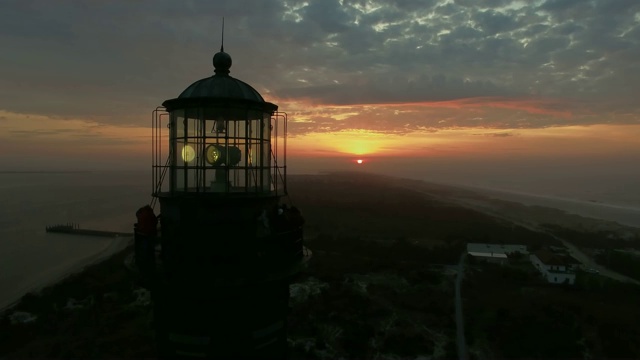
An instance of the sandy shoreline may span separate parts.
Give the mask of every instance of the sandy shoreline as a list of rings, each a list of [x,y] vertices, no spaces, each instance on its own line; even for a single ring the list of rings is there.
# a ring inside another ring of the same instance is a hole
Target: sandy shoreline
[[[99,251],[86,257],[71,259],[45,271],[42,272],[37,278],[33,279],[27,284],[21,284],[9,293],[5,293],[0,300],[0,312],[6,311],[19,302],[22,297],[28,293],[38,292],[42,289],[60,282],[70,276],[81,272],[88,266],[98,263],[123,250],[132,243],[133,238],[128,237],[126,238],[115,238]]]
[[[500,189],[455,185],[454,187],[474,193],[483,197],[482,202],[486,203],[492,200],[504,201],[516,203],[528,207],[540,207],[563,211],[569,216],[578,216],[599,221],[615,222],[621,225],[640,228],[640,207],[629,206],[599,202],[595,202],[527,193]],[[443,183],[438,185],[448,186]]]

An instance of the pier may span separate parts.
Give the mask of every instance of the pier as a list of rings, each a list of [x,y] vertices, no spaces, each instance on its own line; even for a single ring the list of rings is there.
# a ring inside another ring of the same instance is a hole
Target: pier
[[[47,226],[45,230],[48,233],[56,233],[69,234],[90,236],[105,237],[132,237],[135,235],[132,233],[128,233],[109,231],[98,230],[84,229],[80,228],[79,224],[73,223],[68,223],[66,224],[62,224]]]

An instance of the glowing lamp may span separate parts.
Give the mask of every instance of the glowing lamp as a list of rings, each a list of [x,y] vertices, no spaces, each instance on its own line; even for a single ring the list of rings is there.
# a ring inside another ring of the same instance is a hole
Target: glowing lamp
[[[218,145],[210,145],[206,148],[205,153],[205,158],[207,162],[211,165],[217,165],[219,161],[220,159],[221,161],[221,153]]]
[[[205,158],[208,164],[215,166],[225,164],[225,165],[234,166],[240,162],[242,158],[241,151],[238,147],[234,146],[225,147],[225,146],[216,144],[208,145],[205,151]]]
[[[182,160],[186,163],[193,161],[195,157],[195,151],[193,147],[189,145],[185,145],[182,150],[181,152]]]

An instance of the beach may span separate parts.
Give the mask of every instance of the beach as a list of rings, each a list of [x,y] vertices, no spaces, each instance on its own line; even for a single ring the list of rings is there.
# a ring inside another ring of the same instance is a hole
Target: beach
[[[108,238],[46,233],[45,226],[75,222],[88,229],[120,231],[130,233],[135,222],[135,210],[149,202],[148,174],[144,173],[0,173],[0,197],[2,204],[0,211],[0,309],[6,308],[27,292],[34,291],[58,281],[69,275],[124,249],[132,240],[131,238]]]
[[[482,194],[491,199],[497,199],[522,204],[528,206],[535,206],[561,210],[568,213],[590,218],[611,221],[624,225],[640,228],[640,206],[611,204],[597,201],[589,201],[527,193],[514,191],[488,188],[466,187],[466,189]]]
[[[13,263],[10,259],[3,261],[3,274],[0,278],[0,286],[3,290],[0,294],[0,311],[14,304],[25,294],[29,292],[36,292],[49,285],[56,283],[73,274],[81,272],[85,267],[101,261],[125,249],[132,242],[132,238],[120,238],[98,241],[94,238],[86,237],[78,237],[74,239],[67,239],[67,242],[79,242],[70,248],[60,246],[56,246],[60,252],[67,250],[75,250],[74,254],[69,252],[52,254],[45,251],[31,250],[29,254],[24,255],[22,259],[30,259],[27,261],[39,261],[38,266],[30,266],[22,267],[18,264]],[[97,241],[95,246],[77,248],[80,242],[90,242]]]

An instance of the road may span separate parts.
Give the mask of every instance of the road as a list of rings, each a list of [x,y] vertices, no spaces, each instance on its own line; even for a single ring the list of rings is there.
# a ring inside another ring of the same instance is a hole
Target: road
[[[569,251],[570,255],[582,263],[585,268],[590,268],[598,270],[600,275],[619,281],[633,283],[640,286],[640,282],[634,279],[619,273],[613,271],[597,263],[587,255],[578,249],[575,245],[568,241],[559,237],[552,233],[542,229],[529,228],[530,230],[537,231],[548,235],[563,243],[563,244]]]
[[[464,320],[462,308],[461,291],[461,286],[464,275],[464,261],[467,253],[462,253],[458,265],[458,269],[455,287],[455,311],[457,335],[457,342],[458,356],[459,360],[468,360],[464,327]]]
[[[569,251],[570,255],[581,262],[585,268],[592,268],[598,270],[600,275],[619,281],[632,283],[640,286],[640,281],[618,273],[596,263],[593,259],[583,252],[576,246],[572,243],[558,236],[551,232],[531,223],[520,220],[492,210],[486,207],[479,206],[456,199],[449,199],[447,200],[452,201],[461,206],[473,209],[493,217],[495,217],[535,232],[543,233],[552,237],[561,242]]]

